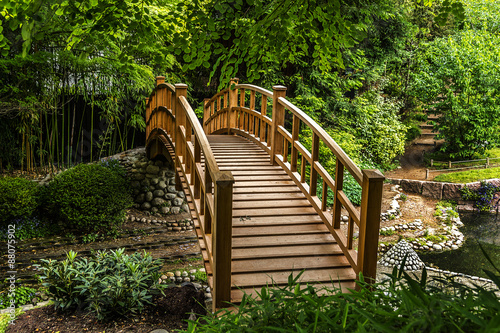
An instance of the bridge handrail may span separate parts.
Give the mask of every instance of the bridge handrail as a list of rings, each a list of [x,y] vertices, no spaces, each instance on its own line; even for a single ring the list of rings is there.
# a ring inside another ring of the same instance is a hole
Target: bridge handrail
[[[246,84],[238,84],[238,79],[232,79],[229,88],[210,99],[205,100],[203,127],[207,134],[234,133],[254,141],[270,154],[272,164],[280,164],[306,196],[334,237],[357,274],[361,271],[367,280],[375,280],[382,193],[384,176],[377,170],[360,170],[336,142],[312,119],[300,109],[285,99],[286,86],[273,86],[273,92],[257,86]],[[362,187],[361,210],[356,209],[343,190],[344,170],[345,168]],[[329,174],[319,161],[319,153],[320,141],[331,150],[336,158],[335,178]],[[311,129],[313,134],[311,152],[300,143],[299,134],[301,122]],[[343,206],[348,213],[347,234],[341,228],[341,210]],[[285,127],[285,110],[292,112],[292,134]],[[327,199],[329,187],[334,193],[334,202],[332,213],[328,212]],[[359,240],[358,253],[353,249],[355,225],[359,230]],[[322,198],[317,197],[318,175],[323,181]],[[268,99],[272,99],[272,114],[270,118],[267,114]],[[256,110],[256,94],[261,94],[260,110]],[[309,163],[309,177],[307,173],[307,163]],[[302,159],[299,164],[299,153]],[[246,91],[250,93],[250,99]]]
[[[156,87],[151,94],[146,103],[147,134],[147,145],[148,157],[151,157],[151,152],[159,141],[163,142],[168,141],[175,150],[176,186],[180,191],[181,175],[187,185],[186,189],[192,199],[192,208],[198,221],[213,273],[213,296],[214,306],[218,308],[224,306],[224,302],[230,302],[231,275],[232,201],[234,179],[230,171],[221,171],[217,163],[205,133],[195,113],[187,100],[187,85],[183,84],[170,85],[163,83],[164,77],[158,77]],[[166,114],[170,115],[171,124],[163,121]]]

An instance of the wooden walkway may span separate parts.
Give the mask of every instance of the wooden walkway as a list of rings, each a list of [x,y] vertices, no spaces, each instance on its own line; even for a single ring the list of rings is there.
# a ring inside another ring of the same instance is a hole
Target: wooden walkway
[[[375,280],[382,191],[384,176],[377,170],[361,170],[326,132],[312,119],[285,98],[286,87],[274,86],[272,92],[260,87],[238,83],[234,78],[230,87],[205,100],[203,119],[201,123],[187,101],[187,86],[183,84],[172,85],[165,83],[163,77],[157,77],[157,85],[146,102],[146,150],[149,158],[170,155],[175,162],[177,187],[184,190],[192,218],[195,224],[213,298],[213,310],[241,301],[243,293],[255,294],[265,285],[287,285],[289,276],[303,272],[299,281],[311,285],[354,289],[360,273],[369,282]],[[343,190],[344,177],[348,172],[362,188],[360,207],[355,207]],[[341,227],[341,209],[348,216],[346,225]],[[325,155],[329,164],[327,169],[322,163]],[[304,132],[310,134],[309,141],[303,139]],[[332,158],[336,169],[331,171]],[[333,203],[327,199],[333,193]],[[355,231],[359,236],[355,244]]]
[[[355,287],[356,274],[329,231],[306,197],[281,167],[270,165],[270,155],[255,144],[240,136],[226,135],[210,135],[208,138],[220,170],[231,171],[235,179],[233,190],[232,249],[232,281],[231,296],[232,302],[238,303],[241,299],[243,290],[249,295],[267,284],[287,285],[288,276],[292,273],[297,274],[302,270],[306,270],[301,277],[301,283],[318,284],[332,287],[332,281],[336,287],[341,286],[344,290]],[[196,224],[208,274],[210,280],[212,275],[205,245],[195,216],[193,216]],[[194,212],[192,201],[188,196],[188,203]]]

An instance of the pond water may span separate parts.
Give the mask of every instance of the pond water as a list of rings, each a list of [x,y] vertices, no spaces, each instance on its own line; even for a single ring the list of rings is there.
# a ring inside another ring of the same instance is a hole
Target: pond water
[[[468,274],[473,276],[488,277],[483,270],[485,269],[499,274],[488,261],[482,251],[479,245],[480,244],[487,253],[495,265],[500,269],[500,215],[491,214],[467,213],[461,213],[460,217],[464,225],[460,230],[467,239],[459,250],[436,253],[433,252],[424,254],[419,254],[420,258],[429,266],[433,264],[441,269]]]

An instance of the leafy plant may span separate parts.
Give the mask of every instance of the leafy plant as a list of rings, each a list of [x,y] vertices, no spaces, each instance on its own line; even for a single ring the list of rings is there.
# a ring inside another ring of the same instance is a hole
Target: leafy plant
[[[0,228],[4,229],[9,224],[15,220],[21,221],[29,219],[33,216],[37,208],[37,184],[29,180],[22,178],[4,177],[0,179]]]
[[[189,321],[188,332],[259,332],[270,331],[293,332],[421,332],[432,331],[439,332],[460,330],[464,332],[483,331],[495,331],[498,327],[498,314],[500,310],[500,301],[493,290],[477,287],[470,288],[458,282],[428,279],[425,268],[420,280],[395,267],[393,271],[385,281],[372,285],[365,284],[362,275],[358,284],[359,289],[343,292],[338,288],[334,287],[317,289],[312,286],[299,284],[301,273],[294,277],[290,275],[286,286],[263,286],[257,293],[260,299],[244,294],[237,311],[227,311],[221,310],[215,314],[202,317],[195,321]],[[496,284],[500,287],[500,277],[492,274]]]
[[[146,252],[129,255],[124,254],[124,248],[109,252],[99,251],[90,258],[76,258],[77,252],[70,251],[67,255],[67,259],[61,262],[42,259],[41,269],[43,285],[48,288],[48,293],[54,297],[56,309],[65,310],[76,307],[86,309],[94,313],[98,320],[104,320],[116,315],[136,314],[141,312],[147,302],[151,304],[152,295],[162,287],[158,283],[160,274],[161,260],[154,260],[152,256]]]
[[[45,211],[52,214],[66,222],[69,228],[74,228],[82,232],[105,230],[123,222],[126,208],[130,207],[132,203],[130,184],[123,176],[111,169],[98,164],[81,164],[58,175],[43,191]]]
[[[399,197],[404,203],[408,198],[406,194],[402,193],[401,193]]]

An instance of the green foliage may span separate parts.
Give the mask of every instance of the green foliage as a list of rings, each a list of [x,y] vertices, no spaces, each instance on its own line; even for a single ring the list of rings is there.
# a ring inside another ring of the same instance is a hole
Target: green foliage
[[[118,172],[99,164],[81,164],[56,176],[43,191],[44,205],[45,211],[53,214],[64,221],[69,229],[74,228],[82,232],[104,230],[123,222],[125,215],[125,210],[132,205],[131,191],[129,182]]]
[[[6,228],[8,224],[14,224],[31,218],[37,209],[37,184],[29,180],[21,178],[5,177],[0,178],[0,193],[2,194],[0,197],[0,228],[2,229]]]
[[[449,240],[448,239],[446,236],[442,235],[425,235],[424,238],[429,241],[431,241],[435,243],[439,243],[445,241]]]
[[[362,138],[360,142],[365,147],[365,153],[373,162],[378,164],[384,168],[388,168],[395,157],[404,153],[404,148],[406,133],[406,126],[399,121],[398,113],[400,105],[396,100],[383,97],[375,93],[367,93],[362,97],[358,97],[353,103],[355,108],[357,124],[357,136]]]
[[[497,330],[500,302],[494,290],[487,290],[481,287],[470,288],[457,282],[428,280],[425,269],[420,280],[395,269],[386,281],[376,284],[372,287],[361,280],[359,289],[344,293],[335,287],[318,290],[311,286],[298,285],[301,273],[294,277],[290,275],[287,286],[262,287],[258,292],[259,300],[245,294],[237,311],[230,312],[221,310],[216,314],[203,317],[189,323],[187,332],[266,332],[270,331],[293,332],[423,332],[429,331],[440,332],[460,330],[466,332],[480,331],[484,332]],[[500,278],[496,277],[496,284],[500,286]]]
[[[413,77],[413,93],[421,101],[429,105],[429,110],[441,116],[434,125],[439,134],[438,138],[443,138],[447,141],[443,148],[452,158],[459,157],[468,158],[477,153],[482,154],[488,149],[495,146],[499,141],[500,112],[497,101],[500,96],[500,77],[497,69],[500,64],[500,37],[485,30],[466,30],[449,37],[436,39],[426,45],[418,59],[418,70]]]
[[[15,289],[15,297],[14,295],[15,302],[15,306],[18,307],[26,304],[30,304],[35,295],[37,291],[36,289],[26,286],[18,285]],[[0,310],[5,309],[9,307],[11,303],[10,302],[11,299],[7,291],[3,291],[0,295]]]
[[[108,319],[116,315],[124,315],[140,313],[146,303],[151,304],[152,295],[160,285],[158,285],[161,261],[153,259],[151,255],[145,252],[144,254],[136,253],[129,255],[124,255],[124,249],[109,252],[99,251],[91,258],[76,258],[77,252],[70,251],[67,255],[67,259],[61,262],[42,259],[41,269],[43,273],[41,277],[44,286],[48,288],[48,292],[54,299],[56,309],[66,310],[76,307],[87,309],[95,314],[98,320]]]
[[[221,74],[221,85],[225,85],[240,72],[251,82],[264,76],[269,68],[279,69],[281,67],[303,65],[307,63],[321,72],[327,72],[335,66],[343,69],[344,63],[341,50],[351,48],[366,37],[367,26],[372,22],[373,15],[385,16],[389,7],[387,1],[373,1],[359,6],[356,2],[346,1],[313,1],[305,3],[298,3],[287,1],[272,1],[254,0],[240,1],[220,0],[197,1],[181,1],[179,5],[187,23],[186,28],[174,33],[171,51],[180,57],[184,63],[184,70],[193,70],[197,68],[213,69],[210,76],[214,77],[217,72]]]
[[[500,27],[500,23],[498,19],[500,15],[500,2],[493,0],[464,0],[463,3],[464,3],[466,22],[468,28],[475,30],[486,30],[492,33],[498,33]]]
[[[494,202],[495,194],[500,192],[500,186],[495,186],[494,184],[481,181],[481,186],[477,189],[472,189],[465,185],[461,190],[461,195],[463,200],[469,200],[475,202],[475,207],[479,209],[479,211],[484,212],[488,212],[496,206],[500,205],[500,201],[497,200],[496,205]]]

